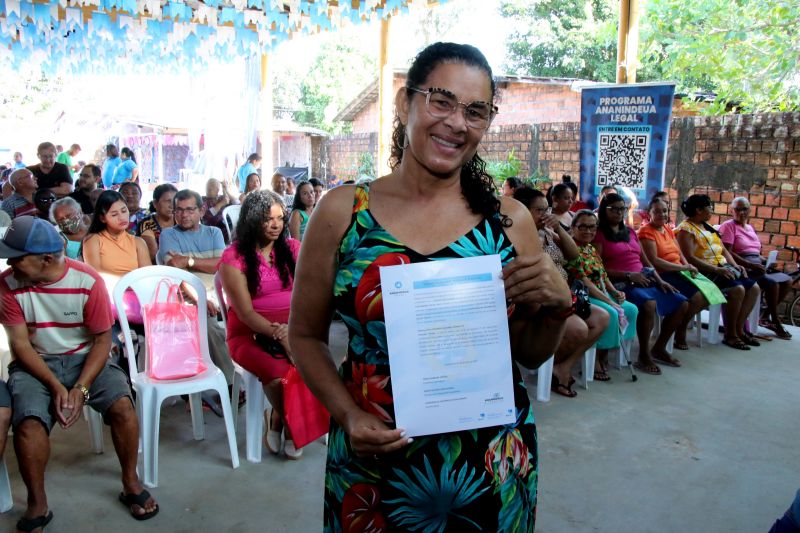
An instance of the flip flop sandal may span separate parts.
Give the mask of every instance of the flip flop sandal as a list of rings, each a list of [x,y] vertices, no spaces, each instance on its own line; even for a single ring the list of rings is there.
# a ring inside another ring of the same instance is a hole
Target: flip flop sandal
[[[745,334],[741,339],[747,346],[758,347],[762,345],[750,334]]]
[[[671,357],[667,359],[660,357],[653,356],[653,360],[664,365],[677,368],[682,366],[679,360]]]
[[[145,510],[146,501],[152,497],[147,490],[143,490],[138,495],[121,493],[119,495],[119,501],[127,507],[132,517],[139,521],[147,520],[158,514],[159,510],[158,503],[153,511],[140,514],[136,514],[133,509],[133,504]]]
[[[577,396],[577,392],[570,389],[571,388],[559,382],[558,378],[552,375],[551,391],[555,393],[569,398],[573,398]]]
[[[735,339],[724,339],[720,342],[725,345],[738,350],[749,351],[751,348],[746,343],[736,337]]]
[[[644,373],[652,375],[661,375],[661,369],[655,364],[648,365],[644,365],[638,361],[634,364],[634,368]]]
[[[52,511],[48,510],[47,514],[32,518],[20,518],[15,527],[20,531],[25,532],[31,532],[38,528],[42,528],[42,531],[52,520],[54,515]]]
[[[611,380],[611,377],[604,371],[595,371],[594,374],[594,381],[606,382]]]
[[[782,327],[778,327],[776,326],[772,331],[774,332],[777,338],[781,339],[788,340],[792,339],[792,335]]]
[[[689,348],[688,344],[684,343],[680,343],[674,342],[673,345],[674,348],[680,350],[684,351],[689,350]]]

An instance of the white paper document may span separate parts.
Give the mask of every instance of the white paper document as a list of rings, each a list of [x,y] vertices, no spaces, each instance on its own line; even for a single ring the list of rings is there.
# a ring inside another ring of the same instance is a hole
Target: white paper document
[[[499,255],[380,267],[380,273],[395,413],[397,427],[406,429],[410,436],[444,433],[514,423],[515,419],[512,367],[504,289]]]

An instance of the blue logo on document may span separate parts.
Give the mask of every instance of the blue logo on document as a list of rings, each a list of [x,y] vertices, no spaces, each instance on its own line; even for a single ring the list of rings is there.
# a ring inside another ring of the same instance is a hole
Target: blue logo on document
[[[395,283],[395,288],[398,289],[402,288],[403,285],[402,282],[398,281],[396,282]]]

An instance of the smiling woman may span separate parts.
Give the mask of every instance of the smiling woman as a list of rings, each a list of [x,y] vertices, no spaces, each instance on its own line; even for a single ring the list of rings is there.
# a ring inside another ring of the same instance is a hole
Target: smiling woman
[[[333,531],[402,530],[423,526],[428,530],[533,530],[535,517],[537,472],[536,429],[528,397],[515,365],[513,378],[516,420],[513,424],[410,438],[396,423],[379,273],[380,266],[498,254],[504,266],[506,298],[514,303],[510,310],[511,353],[514,360],[533,369],[547,359],[560,340],[566,317],[572,312],[570,291],[548,256],[542,252],[530,212],[511,198],[498,198],[477,148],[498,109],[494,106],[496,88],[489,65],[476,47],[438,42],[422,51],[409,70],[407,86],[398,90],[390,165],[393,171],[369,184],[339,187],[326,193],[308,224],[299,258],[290,323],[290,341],[297,366],[309,386],[331,413],[325,499],[325,528]],[[335,310],[350,330],[347,356],[338,375],[327,344],[330,318]]]

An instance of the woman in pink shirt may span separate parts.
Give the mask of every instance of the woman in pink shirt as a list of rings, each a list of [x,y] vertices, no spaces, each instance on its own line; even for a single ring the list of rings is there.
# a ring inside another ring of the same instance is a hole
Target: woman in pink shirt
[[[761,254],[761,243],[755,230],[748,222],[750,214],[750,203],[745,197],[737,197],[731,202],[730,211],[733,217],[720,225],[719,230],[722,242],[738,264],[744,266],[747,271],[749,277],[756,279],[765,296],[767,307],[767,313],[763,318],[761,325],[775,332],[776,336],[782,339],[791,339],[791,334],[783,328],[778,311],[778,306],[783,300],[791,289],[792,279],[784,273],[767,273]]]
[[[293,364],[292,353],[288,338],[288,321],[295,266],[300,245],[299,241],[289,238],[286,229],[286,209],[281,198],[271,191],[253,191],[245,198],[236,227],[237,239],[223,253],[220,264],[220,273],[223,287],[228,298],[227,342],[231,358],[248,371],[258,376],[273,409],[268,419],[268,428],[265,443],[271,453],[279,454],[282,447],[287,459],[298,459],[303,452],[296,448],[283,418],[283,392],[281,381]],[[283,447],[281,441],[282,434],[284,438]]]
[[[661,279],[642,250],[635,232],[624,224],[624,220],[627,209],[624,199],[618,194],[612,193],[606,195],[601,202],[598,211],[598,229],[593,244],[602,260],[608,275],[617,288],[623,290],[627,300],[635,304],[640,311],[636,326],[640,349],[636,368],[646,373],[658,375],[662,372],[654,360],[670,366],[680,366],[680,361],[670,355],[666,348],[667,343],[681,322],[688,308],[687,299],[672,286]],[[657,315],[664,317],[659,335],[651,349],[649,341]]]

